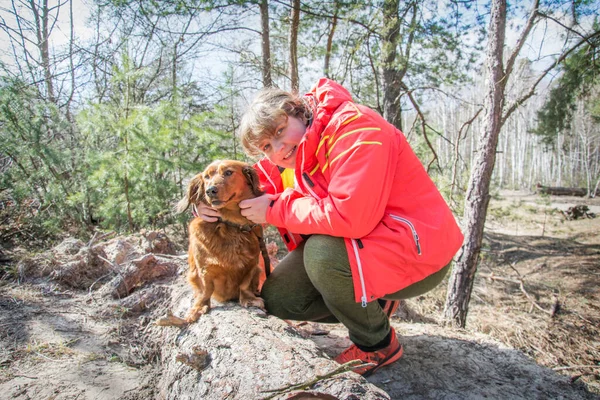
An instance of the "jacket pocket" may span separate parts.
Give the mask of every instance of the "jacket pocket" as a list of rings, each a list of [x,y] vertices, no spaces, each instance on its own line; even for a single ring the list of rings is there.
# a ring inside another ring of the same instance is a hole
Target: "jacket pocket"
[[[390,218],[391,218],[408,226],[411,231],[416,246],[417,254],[421,256],[421,248],[418,234],[415,227],[414,226],[411,221],[405,218],[396,215],[390,214],[388,214]]]

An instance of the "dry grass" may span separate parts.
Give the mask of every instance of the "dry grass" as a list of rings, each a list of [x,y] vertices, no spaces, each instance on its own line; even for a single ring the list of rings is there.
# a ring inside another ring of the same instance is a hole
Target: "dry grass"
[[[74,342],[60,342],[56,343],[44,342],[39,342],[34,340],[26,345],[23,351],[26,354],[31,355],[35,355],[47,359],[54,360],[63,357],[69,357],[75,354],[75,351],[68,347]]]
[[[568,198],[544,198],[511,194],[491,201],[481,261],[476,276],[467,322],[467,330],[486,334],[529,355],[540,364],[586,383],[592,391],[600,394],[600,218],[571,221],[566,221],[560,211],[568,204],[578,204],[587,200]],[[421,315],[441,315],[446,294],[446,285],[441,285],[428,295],[408,301],[404,317],[419,320]],[[600,199],[587,199],[589,205],[600,206]]]

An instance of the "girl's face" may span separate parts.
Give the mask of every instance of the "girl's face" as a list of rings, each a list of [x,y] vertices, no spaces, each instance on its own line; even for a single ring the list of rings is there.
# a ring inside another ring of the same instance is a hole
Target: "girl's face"
[[[295,168],[298,145],[305,133],[306,127],[301,119],[289,116],[280,121],[276,128],[276,132],[273,137],[265,139],[259,143],[259,150],[264,153],[269,160],[276,165],[285,168]]]

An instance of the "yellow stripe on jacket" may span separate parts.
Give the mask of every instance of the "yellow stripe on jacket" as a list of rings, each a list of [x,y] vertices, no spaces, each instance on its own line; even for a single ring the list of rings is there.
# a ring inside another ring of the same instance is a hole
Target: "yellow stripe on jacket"
[[[323,172],[332,164],[336,161],[342,156],[348,152],[353,150],[357,147],[361,146],[362,145],[382,145],[382,142],[378,141],[356,141],[351,147],[340,153],[334,158],[330,161],[328,160],[324,167],[323,165],[322,172]]]

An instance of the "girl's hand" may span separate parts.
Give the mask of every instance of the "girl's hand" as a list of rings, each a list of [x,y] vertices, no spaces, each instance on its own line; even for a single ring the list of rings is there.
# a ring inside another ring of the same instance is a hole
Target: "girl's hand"
[[[247,218],[251,221],[255,223],[262,224],[266,223],[266,214],[271,201],[277,199],[279,195],[264,194],[264,195],[254,198],[241,201],[239,205],[241,209],[241,214]]]
[[[219,211],[203,203],[196,205],[192,205],[192,213],[195,217],[199,217],[203,220],[207,222],[216,222],[221,215]]]

